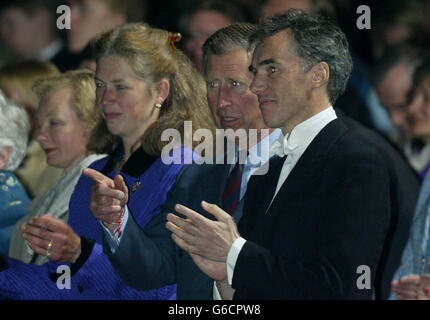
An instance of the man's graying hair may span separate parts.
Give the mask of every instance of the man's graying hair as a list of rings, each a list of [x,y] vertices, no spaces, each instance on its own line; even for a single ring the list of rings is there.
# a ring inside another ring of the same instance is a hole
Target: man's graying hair
[[[206,75],[206,70],[208,57],[211,53],[218,56],[225,54],[238,49],[245,49],[251,57],[254,47],[249,44],[249,38],[256,30],[256,25],[249,23],[234,23],[217,31],[204,42],[202,49],[203,54],[202,59],[203,71]]]
[[[294,9],[290,9],[285,13],[267,18],[261,22],[256,31],[251,35],[250,40],[251,46],[254,48],[266,39],[280,32],[288,30],[292,33],[295,45],[290,52],[303,60],[303,71],[307,72],[315,65],[320,62],[325,62],[329,65],[330,71],[330,75],[327,88],[327,92],[331,103],[334,104],[338,97],[343,93],[352,70],[352,61],[346,37],[339,27],[334,24],[327,18],[317,15],[312,16],[300,10]]]

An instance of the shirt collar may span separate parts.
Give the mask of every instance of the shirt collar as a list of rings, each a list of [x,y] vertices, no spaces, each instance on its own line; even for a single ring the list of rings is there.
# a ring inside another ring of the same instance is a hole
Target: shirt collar
[[[298,160],[312,141],[325,126],[333,120],[337,118],[336,114],[332,106],[329,107],[307,119],[294,127],[291,133],[284,136],[281,135],[273,144],[270,151],[271,156],[275,154],[281,157],[286,155],[290,156],[289,161]]]

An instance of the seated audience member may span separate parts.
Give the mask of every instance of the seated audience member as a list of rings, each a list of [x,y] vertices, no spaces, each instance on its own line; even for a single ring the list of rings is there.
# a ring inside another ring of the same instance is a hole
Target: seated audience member
[[[179,21],[179,26],[181,31],[184,35],[184,39],[182,47],[191,60],[199,71],[202,71],[202,47],[204,43],[214,32],[235,22],[240,22],[245,20],[240,10],[240,7],[233,1],[226,2],[222,0],[205,0],[203,1],[196,1],[195,5],[193,6],[182,15]]]
[[[407,120],[407,112],[408,94],[412,86],[412,80],[415,68],[420,63],[420,54],[416,48],[405,44],[402,44],[387,48],[386,54],[377,61],[372,73],[372,83],[377,92],[380,103],[387,111],[394,125],[398,130],[402,140],[407,141],[411,139],[409,124]]]
[[[426,298],[425,292],[419,288],[421,277],[424,283],[427,276],[430,256],[429,250],[430,248],[429,244],[430,216],[429,212],[430,196],[429,188],[430,182],[430,174],[427,167],[416,208],[414,219],[410,232],[410,236],[406,247],[402,256],[402,262],[393,279],[393,292],[390,298],[409,299],[415,299]],[[429,139],[430,111],[430,62],[427,58],[417,69],[414,75],[414,87],[411,93],[411,101],[408,110],[411,121],[411,131],[426,140]]]
[[[417,68],[414,73],[412,89],[409,94],[410,98],[410,103],[408,104],[407,115],[409,121],[410,131],[412,136],[422,142],[421,150],[416,155],[413,159],[414,163],[422,169],[418,172],[422,180],[430,168],[430,59],[428,56]]]
[[[56,65],[62,72],[76,67],[77,58],[68,52],[63,40],[61,38],[56,23],[58,16],[56,12],[59,1],[55,0],[3,0],[0,5],[0,35],[6,46],[10,48],[18,61],[33,59],[37,59],[45,61],[49,61]]]
[[[388,112],[392,122],[399,132],[399,138],[395,141],[402,150],[410,164],[419,175],[423,178],[423,171],[430,160],[430,149],[424,147],[425,143],[411,132],[411,124],[408,113],[409,94],[412,88],[414,71],[422,59],[421,53],[415,48],[404,44],[388,48],[386,54],[382,57],[373,70],[373,84],[376,89],[380,103]]]
[[[356,133],[368,144],[376,148],[382,157],[389,172],[390,182],[391,217],[389,229],[375,277],[375,299],[387,299],[391,290],[391,280],[393,275],[400,263],[401,255],[407,240],[419,189],[419,181],[403,157],[383,138],[375,132],[365,127],[355,120],[366,123],[365,117],[359,116],[367,112],[366,106],[360,103],[358,108],[357,101],[359,97],[352,97],[345,99],[347,94],[344,93],[335,103],[342,109],[336,109],[337,116],[342,119],[349,128]],[[306,1],[278,0],[266,0],[262,6],[262,16],[266,17],[286,11],[290,8],[301,8],[310,13],[317,13],[328,15],[335,19],[336,13],[332,3],[327,1],[312,0]],[[354,60],[354,69],[351,77],[358,70]],[[345,113],[353,117],[353,119],[345,115],[341,110],[345,110]],[[356,110],[350,107],[356,105]]]
[[[27,144],[27,134],[29,123],[27,115],[24,109],[14,104],[13,100],[7,100],[1,91],[0,94],[0,254],[7,254],[11,235],[13,227],[18,220],[26,214],[25,209],[30,200],[19,179],[15,176],[14,172],[24,157],[26,152]]]
[[[41,214],[52,216],[67,222],[69,213],[69,200],[83,169],[96,160],[100,159],[109,149],[110,135],[103,125],[102,113],[95,103],[95,89],[94,74],[89,71],[69,71],[63,75],[52,77],[36,82],[35,89],[40,100],[37,112],[37,134],[36,139],[46,154],[48,165],[64,170],[57,181],[45,192],[34,199],[27,208],[27,214],[15,226],[13,230],[10,245],[9,256],[27,263],[42,264],[50,259],[34,252],[27,244],[21,233],[21,226]]]
[[[189,60],[175,45],[178,35],[142,24],[127,24],[101,35],[95,42],[97,67],[96,76],[96,100],[103,113],[108,130],[119,139],[113,152],[107,157],[93,163],[90,167],[99,171],[100,176],[116,177],[113,183],[130,189],[130,209],[134,214],[133,218],[142,229],[153,216],[158,214],[167,194],[183,165],[179,158],[179,164],[165,164],[160,156],[163,149],[169,142],[161,139],[164,130],[173,128],[181,132],[177,142],[184,141],[184,121],[190,120],[194,130],[213,127],[205,96],[205,85],[202,78]],[[99,221],[92,216],[90,209],[90,193],[94,182],[83,175],[77,183],[69,204],[69,225],[62,220],[47,215],[34,219],[23,227],[23,235],[34,251],[53,260],[40,266],[30,265],[5,257],[8,268],[0,273],[0,293],[15,299],[170,299],[176,297],[176,285],[171,285],[149,291],[139,291],[125,284],[115,273],[102,249],[102,231]],[[71,290],[57,290],[56,279],[51,280],[50,275],[60,264],[71,263]],[[104,225],[118,237],[123,231],[121,219],[112,219]],[[190,147],[182,145],[179,150],[183,157],[193,159]]]
[[[32,87],[37,80],[45,78],[59,75],[60,73],[53,63],[37,60],[28,60],[3,66],[0,70],[0,87],[9,98],[15,101],[25,108],[29,116],[30,121],[28,150],[25,158],[16,172],[17,175],[24,185],[31,199],[44,192],[57,180],[61,173],[61,170],[49,166],[46,161],[46,155],[35,138],[35,132],[36,112],[39,100]]]

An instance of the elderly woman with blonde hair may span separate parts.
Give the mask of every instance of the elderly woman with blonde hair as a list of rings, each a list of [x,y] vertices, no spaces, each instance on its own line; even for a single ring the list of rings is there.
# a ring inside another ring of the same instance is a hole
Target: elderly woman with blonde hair
[[[64,170],[57,181],[45,192],[34,199],[27,208],[28,214],[15,225],[11,238],[9,256],[25,262],[41,265],[49,260],[46,256],[40,255],[28,246],[21,233],[21,226],[41,214],[45,214],[67,221],[69,213],[69,201],[82,170],[92,163],[111,151],[111,143],[113,139],[104,124],[101,111],[95,104],[95,90],[94,75],[91,71],[81,70],[67,72],[59,76],[47,78],[36,82],[34,89],[40,101],[36,116],[37,120],[37,128],[36,139],[45,153],[48,165]]]
[[[50,62],[37,60],[32,59],[8,64],[0,68],[0,89],[2,89],[7,97],[13,100],[25,109],[29,117],[30,126],[28,132],[28,148],[24,159],[15,173],[23,184],[30,197],[33,198],[43,193],[58,179],[62,171],[47,164],[45,154],[38,143],[35,138],[36,120],[37,107],[39,103],[39,98],[33,90],[33,86],[36,81],[41,79],[60,75],[60,72],[56,66]]]
[[[136,222],[143,229],[150,219],[159,213],[170,189],[184,165],[184,159],[192,159],[194,155],[191,145],[180,144],[185,141],[184,121],[192,121],[192,130],[203,128],[215,129],[206,98],[206,85],[202,77],[189,60],[176,46],[179,36],[144,24],[127,24],[101,35],[95,42],[97,102],[103,113],[108,130],[120,140],[117,148],[105,158],[97,161],[90,166],[93,179],[106,181],[106,188],[116,183],[130,190],[128,206]],[[0,273],[0,292],[5,292],[11,298],[22,299],[176,299],[176,284],[146,291],[136,290],[122,281],[114,271],[102,247],[102,232],[114,232],[118,237],[122,233],[122,219],[102,226],[90,211],[90,197],[93,180],[82,175],[70,200],[69,225],[48,216],[43,216],[32,220],[24,228],[23,233],[33,250],[54,260],[42,266],[23,265],[12,259],[6,259],[9,268]],[[166,129],[176,129],[179,134],[178,149],[170,151],[174,155],[182,155],[172,164],[164,163],[161,156],[163,148],[175,141],[163,141],[162,136]],[[56,283],[49,278],[49,273],[53,279],[60,261],[70,263],[71,290],[57,290]]]
[[[27,134],[29,123],[25,110],[17,105],[11,100],[6,99],[0,90],[0,253],[7,254],[9,247],[9,241],[14,224],[27,213],[25,209],[30,200],[21,183],[14,173],[24,157],[27,149]]]

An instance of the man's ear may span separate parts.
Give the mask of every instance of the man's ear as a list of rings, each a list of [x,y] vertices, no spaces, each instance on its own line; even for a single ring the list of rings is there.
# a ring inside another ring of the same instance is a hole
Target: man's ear
[[[7,147],[3,147],[0,151],[0,170],[4,169],[7,165],[9,161],[11,153],[11,147],[9,146],[5,146]]]
[[[164,104],[163,103],[168,96],[169,95],[170,85],[169,81],[166,79],[161,79],[157,84],[155,89],[156,95],[155,102],[160,104]]]
[[[313,66],[311,70],[312,80],[312,87],[314,88],[318,88],[322,87],[328,83],[330,74],[330,70],[329,66],[326,62],[322,61]]]

